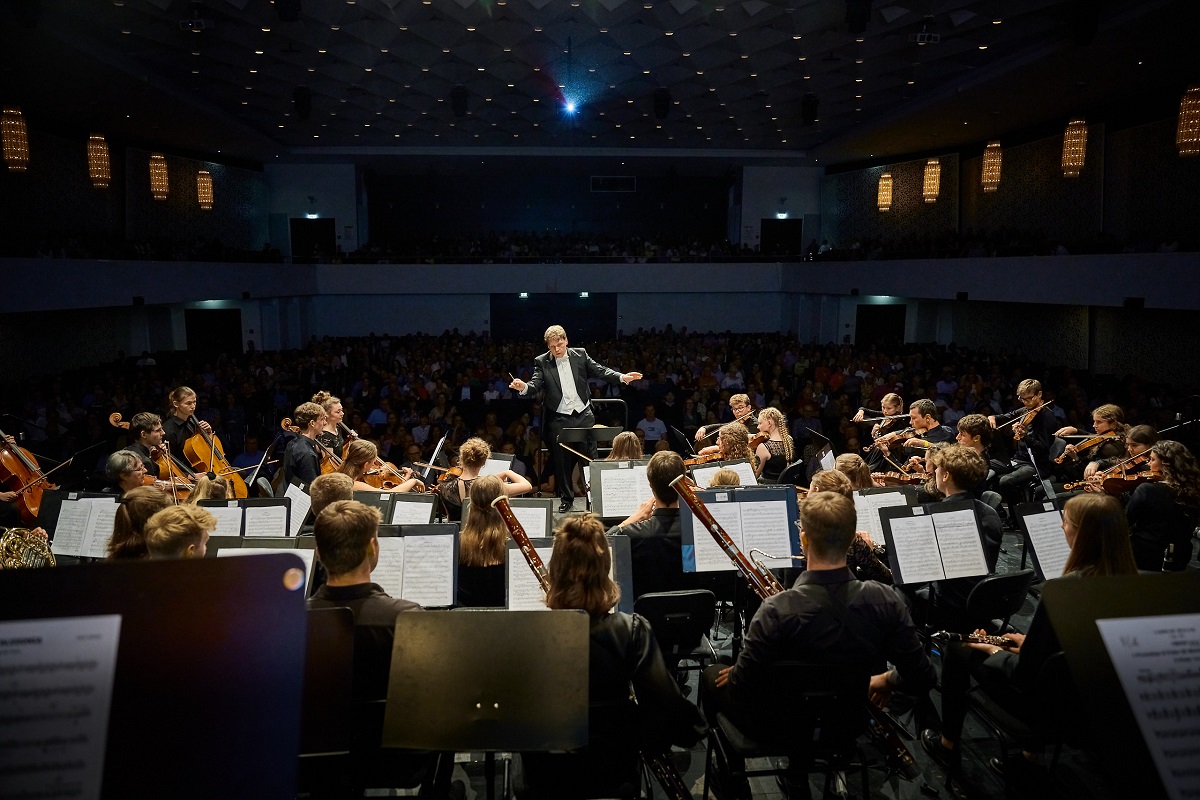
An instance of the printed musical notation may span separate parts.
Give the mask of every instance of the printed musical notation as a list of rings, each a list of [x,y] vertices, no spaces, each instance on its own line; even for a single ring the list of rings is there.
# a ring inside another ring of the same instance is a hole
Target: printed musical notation
[[[0,775],[4,775],[3,796],[51,798],[98,798],[101,793],[106,741],[121,620],[119,614],[98,616],[0,622],[0,727]]]
[[[1096,624],[1167,795],[1177,799],[1200,797],[1200,771],[1195,766],[1200,760],[1200,674],[1200,614],[1177,615],[1096,620]]]

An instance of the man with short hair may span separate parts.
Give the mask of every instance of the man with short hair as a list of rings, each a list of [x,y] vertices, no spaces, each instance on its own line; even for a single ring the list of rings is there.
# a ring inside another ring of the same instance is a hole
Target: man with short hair
[[[146,469],[146,473],[156,478],[160,477],[160,471],[157,462],[151,458],[151,450],[158,447],[162,444],[164,433],[162,420],[159,415],[148,412],[140,412],[131,418],[129,424],[129,431],[133,440],[125,449],[135,453],[141,460]]]
[[[1009,507],[1009,525],[1015,525],[1015,505],[1024,499],[1025,490],[1036,477],[1046,478],[1053,472],[1049,454],[1059,425],[1052,412],[1043,402],[1041,383],[1034,379],[1024,379],[1018,384],[1017,397],[1023,407],[1004,414],[989,417],[989,422],[995,428],[1011,423],[1012,436],[1016,442],[1016,449],[1008,463],[993,459],[990,464],[999,477],[997,489]],[[1028,426],[1023,424],[1023,417],[1033,413],[1033,419]]]
[[[656,443],[667,436],[667,426],[661,419],[656,418],[656,409],[654,405],[646,405],[644,411],[645,417],[637,423],[636,428],[644,432],[645,436],[644,450],[654,450]]]
[[[694,587],[694,579],[685,575],[682,568],[682,549],[679,498],[671,483],[685,472],[682,458],[672,451],[656,452],[647,464],[646,476],[654,497],[642,504],[632,515],[608,531],[609,535],[619,534],[630,537],[634,597],[651,592],[669,591]]]
[[[550,350],[534,358],[534,374],[528,382],[516,378],[508,385],[522,396],[544,394],[546,413],[543,438],[556,466],[556,483],[560,497],[559,513],[567,513],[573,506],[572,476],[578,457],[558,446],[559,436],[564,428],[590,428],[596,425],[587,380],[591,377],[603,379],[610,384],[628,384],[643,377],[640,372],[621,373],[595,361],[581,348],[569,348],[566,332],[562,326],[552,325],[545,331],[544,339]]]

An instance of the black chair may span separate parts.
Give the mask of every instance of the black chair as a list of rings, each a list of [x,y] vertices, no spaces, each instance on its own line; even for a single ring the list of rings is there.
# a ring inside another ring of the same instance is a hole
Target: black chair
[[[778,479],[777,483],[782,485],[787,484],[799,485],[805,473],[805,461],[802,459],[798,459],[785,467]]]
[[[300,735],[300,757],[298,773],[298,791],[317,797],[337,793],[349,768],[352,732],[347,709],[351,707],[351,688],[353,681],[354,616],[349,608],[310,609],[307,613],[307,635]]]
[[[1007,630],[1010,618],[1022,608],[1035,578],[1035,569],[1026,569],[1011,573],[989,576],[974,587],[968,596],[963,616],[970,630],[982,628],[990,632],[1001,633]]]
[[[766,680],[758,694],[763,698],[762,709],[747,709],[747,717],[756,719],[753,730],[743,729],[724,713],[719,712],[711,719],[705,767],[705,800],[716,778],[728,786],[726,778],[736,780],[765,775],[787,775],[796,781],[816,770],[825,771],[825,796],[829,795],[835,772],[858,768],[861,776],[863,799],[870,797],[867,763],[857,741],[865,731],[867,670],[792,662],[780,662],[769,667]],[[745,768],[746,759],[767,759],[772,762],[781,757],[788,758],[788,765],[750,769]]]
[[[1011,797],[1013,788],[1009,779],[1009,752],[1017,748],[1036,750],[1053,745],[1054,751],[1049,767],[1051,774],[1056,768],[1064,743],[1081,741],[1080,729],[1071,726],[1071,721],[1079,719],[1078,710],[1083,703],[1071,679],[1064,654],[1060,651],[1049,657],[1038,672],[1025,713],[1020,712],[1009,697],[1005,703],[991,697],[980,685],[972,688],[967,697],[969,708],[996,737],[1000,746],[1000,756],[1004,766],[1006,791]]]
[[[698,662],[695,669],[703,669],[706,661],[716,662],[716,653],[707,635],[715,623],[716,601],[714,593],[708,590],[684,590],[643,594],[637,598],[633,610],[648,620],[659,644],[668,667],[674,671],[682,659],[694,660]]]

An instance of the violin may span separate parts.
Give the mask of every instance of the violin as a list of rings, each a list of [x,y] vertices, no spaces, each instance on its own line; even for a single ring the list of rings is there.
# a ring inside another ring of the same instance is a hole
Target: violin
[[[1065,490],[1071,490],[1076,488],[1102,485],[1105,479],[1116,477],[1125,477],[1127,473],[1127,468],[1140,466],[1148,461],[1149,455],[1149,450],[1131,457],[1095,474],[1091,478],[1063,485]]]
[[[318,440],[314,440],[320,452],[320,474],[327,474],[339,471],[343,463],[343,459]],[[292,424],[292,420],[285,416],[280,423],[282,430],[300,435],[301,431],[299,427]]]
[[[46,476],[42,472],[36,458],[27,450],[9,441],[7,434],[0,430],[0,479],[9,490],[18,493],[16,501],[21,520],[30,527],[36,527],[43,491],[57,489],[56,485],[47,481]]]
[[[928,475],[921,473],[913,473],[890,471],[888,472],[874,473],[871,479],[879,485],[886,486],[919,485],[924,484],[928,479]]]
[[[1114,433],[1107,433],[1105,434],[1099,434],[1085,439],[1077,444],[1071,445],[1075,450],[1074,454],[1069,450],[1054,459],[1055,464],[1062,464],[1066,457],[1071,456],[1076,459],[1078,458],[1078,452],[1103,443],[1107,441],[1123,438],[1120,434]]]
[[[913,436],[916,432],[914,428],[910,427],[900,430],[884,434],[874,439],[871,445],[862,447],[864,452],[869,452],[883,444],[889,447],[893,444]]]
[[[1162,473],[1147,470],[1130,475],[1124,475],[1108,477],[1101,481],[1101,486],[1105,494],[1118,495],[1132,490],[1143,483],[1160,481],[1164,478]]]
[[[700,465],[714,461],[720,460],[724,457],[720,450],[703,455],[698,455],[689,459],[685,459],[683,463],[685,467]]]
[[[1030,410],[1019,418],[1015,418],[1007,422],[997,426],[997,430],[1015,422],[1019,421],[1018,425],[1014,425],[1014,433],[1013,438],[1014,442],[1020,442],[1041,409],[1054,402],[1053,400],[1047,400],[1035,408]],[[1021,428],[1023,432],[1019,436],[1016,430],[1017,426]]]
[[[222,450],[221,442],[215,433],[209,435],[200,426],[194,415],[188,417],[187,424],[197,432],[184,442],[184,452],[192,466],[198,472],[211,472],[227,479],[232,486],[235,498],[245,498],[249,496],[248,488],[240,474],[232,467]]]

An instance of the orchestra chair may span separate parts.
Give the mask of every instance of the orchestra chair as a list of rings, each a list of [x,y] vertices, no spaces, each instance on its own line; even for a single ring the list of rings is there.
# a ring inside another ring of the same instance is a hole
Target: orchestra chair
[[[1018,750],[1039,750],[1052,745],[1054,749],[1049,765],[1051,776],[1057,766],[1063,745],[1067,743],[1079,743],[1083,738],[1081,729],[1070,722],[1078,719],[1082,701],[1069,673],[1065,656],[1060,650],[1049,657],[1038,672],[1028,702],[1023,706],[1038,710],[1032,715],[1015,713],[1011,700],[1004,702],[991,696],[979,685],[974,686],[967,695],[968,708],[997,739],[1000,747],[1000,760],[1003,765],[1006,793],[1010,797],[1014,797],[1010,765],[1015,760],[1023,757],[1018,754],[1010,759],[1009,753]]]
[[[782,485],[789,484],[798,485],[805,472],[805,461],[801,458],[786,466],[780,475],[777,484]]]
[[[274,495],[271,484],[265,477],[260,477],[255,481],[254,485],[258,488],[259,496],[264,497],[273,497]]]
[[[760,694],[763,708],[770,708],[770,719],[759,716],[764,722],[752,732],[741,729],[724,713],[719,712],[710,720],[705,769],[705,800],[715,779],[726,786],[735,785],[731,781],[767,775],[807,775],[816,770],[825,772],[824,796],[830,796],[835,774],[857,768],[861,776],[863,800],[870,797],[868,765],[857,739],[865,732],[868,671],[783,660],[770,666]],[[765,759],[774,766],[736,770],[731,767],[731,757],[744,766],[747,759]],[[778,766],[780,757],[787,757],[789,766]]]
[[[966,633],[980,627],[996,635],[1001,635],[1009,629],[1008,622],[1023,606],[1036,576],[1035,570],[1031,568],[1000,575],[990,575],[974,587],[968,596],[964,613],[967,628],[959,632]]]
[[[683,590],[642,594],[634,602],[634,611],[648,620],[669,669],[673,672],[678,669],[682,660],[696,661],[696,665],[683,668],[703,671],[706,662],[715,663],[717,655],[708,635],[716,620],[716,596],[710,590]]]

